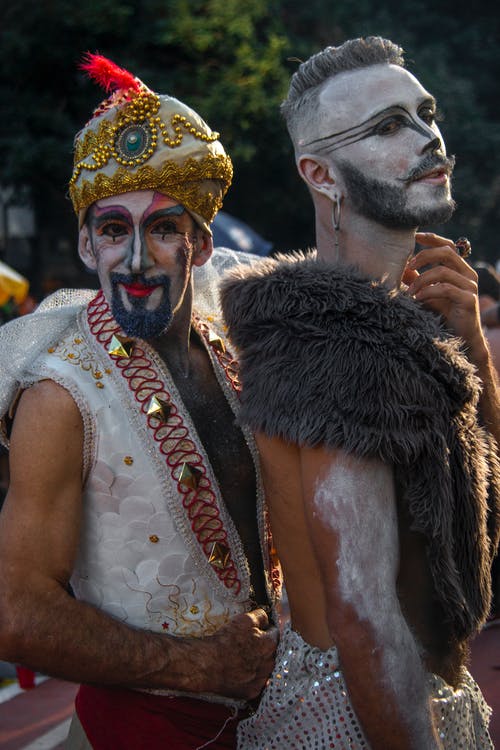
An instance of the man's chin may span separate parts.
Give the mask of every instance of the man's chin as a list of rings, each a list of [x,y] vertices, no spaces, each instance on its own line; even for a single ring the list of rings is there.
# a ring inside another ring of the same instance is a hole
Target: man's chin
[[[420,221],[418,222],[418,226],[447,223],[451,219],[456,208],[456,202],[450,198],[448,200],[428,208],[429,209],[421,211]]]
[[[171,312],[164,309],[157,311],[148,311],[144,310],[136,311],[127,311],[122,305],[112,305],[113,316],[126,335],[133,338],[150,339],[157,338],[167,331],[171,324],[172,320],[172,316]]]
[[[152,339],[159,337],[170,327],[173,315],[170,300],[170,279],[166,276],[158,276],[153,279],[146,279],[142,275],[136,276],[114,273],[111,278],[110,305],[113,317],[126,335],[133,338]]]
[[[149,323],[133,321],[132,322],[124,321],[121,322],[117,320],[121,328],[126,335],[132,338],[137,338],[147,340],[158,338],[162,335],[167,332],[170,324],[160,326],[158,325],[150,325]]]
[[[456,208],[456,202],[450,199],[430,206],[423,206],[413,209],[406,207],[397,212],[393,210],[388,212],[380,211],[378,215],[373,216],[374,220],[383,225],[391,229],[412,229],[439,224],[445,223],[450,220]]]

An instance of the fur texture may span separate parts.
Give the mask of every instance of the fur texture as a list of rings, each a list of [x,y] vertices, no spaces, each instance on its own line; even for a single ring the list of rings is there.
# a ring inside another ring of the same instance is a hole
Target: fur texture
[[[476,411],[481,385],[460,349],[460,341],[447,335],[436,316],[426,311],[403,292],[392,291],[351,269],[337,267],[300,255],[265,260],[250,268],[236,269],[222,284],[221,298],[230,338],[239,352],[243,387],[241,419],[253,429],[301,445],[339,447],[360,456],[375,456],[393,464],[401,498],[408,506],[415,531],[423,532],[428,542],[428,556],[437,597],[446,613],[453,635],[460,640],[478,630],[489,612],[491,560],[498,541],[500,474],[495,442],[478,424]]]

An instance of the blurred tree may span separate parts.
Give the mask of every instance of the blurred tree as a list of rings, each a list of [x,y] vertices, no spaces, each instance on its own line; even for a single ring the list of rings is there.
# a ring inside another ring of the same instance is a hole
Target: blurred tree
[[[39,266],[65,254],[74,256],[76,226],[70,202],[65,198],[72,162],[72,140],[105,95],[78,70],[78,61],[86,50],[101,52],[142,78],[152,89],[179,97],[195,108],[219,132],[235,163],[234,199],[226,204],[227,210],[239,214],[261,231],[265,231],[274,197],[272,189],[262,191],[262,183],[269,180],[269,169],[279,152],[286,153],[287,145],[277,108],[288,78],[283,62],[286,39],[281,32],[277,3],[256,0],[244,7],[236,0],[87,0],[75,4],[66,0],[19,0],[5,9],[0,32],[0,95],[2,103],[0,122],[0,148],[4,156],[0,164],[0,185],[30,186],[38,224],[35,276]]]
[[[146,80],[153,82],[159,91],[164,90],[166,78],[169,88],[194,107],[222,134],[222,139],[234,162],[235,174],[233,185],[225,201],[225,210],[242,218],[260,232],[269,235],[277,202],[277,192],[281,191],[280,178],[283,163],[287,176],[294,166],[290,164],[287,139],[279,113],[279,105],[287,86],[288,74],[285,64],[287,41],[279,16],[279,1],[255,0],[245,5],[238,0],[169,0],[168,11],[155,30],[156,53]],[[171,72],[165,75],[162,59],[168,53]]]
[[[0,167],[0,184],[18,187],[25,185],[31,189],[37,233],[30,279],[32,288],[38,296],[42,292],[40,276],[47,265],[57,266],[55,273],[61,277],[67,273],[68,278],[61,278],[61,283],[70,283],[74,281],[76,227],[71,205],[65,196],[71,171],[73,135],[84,124],[97,100],[85,86],[76,66],[81,51],[85,51],[87,39],[91,47],[102,44],[112,32],[125,45],[125,32],[131,21],[129,8],[113,0],[73,4],[62,0],[21,0],[4,8],[0,36],[0,95],[2,103],[2,115],[0,119],[0,148],[4,155]]]

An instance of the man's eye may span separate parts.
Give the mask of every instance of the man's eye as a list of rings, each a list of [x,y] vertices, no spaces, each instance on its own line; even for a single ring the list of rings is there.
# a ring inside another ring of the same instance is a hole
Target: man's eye
[[[425,108],[419,111],[419,115],[420,119],[427,123],[429,125],[433,125],[436,120],[436,113],[433,109]]]
[[[122,224],[118,222],[110,222],[105,224],[101,227],[100,232],[102,234],[113,238],[125,235],[127,232],[126,227]]]
[[[405,125],[405,118],[398,116],[393,116],[385,119],[377,125],[375,131],[377,135],[388,135],[392,134],[396,132]]]
[[[441,112],[432,108],[428,107],[424,107],[418,113],[420,118],[429,125],[432,125],[439,121],[442,121],[444,118]]]
[[[174,222],[166,220],[158,222],[152,226],[151,230],[150,230],[152,234],[156,234],[165,235],[174,234],[178,232],[177,226]]]

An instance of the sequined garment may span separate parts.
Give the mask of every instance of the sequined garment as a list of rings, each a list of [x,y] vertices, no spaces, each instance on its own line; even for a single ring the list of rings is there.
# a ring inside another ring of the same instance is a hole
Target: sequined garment
[[[339,664],[337,649],[333,646],[325,652],[308,644],[286,624],[278,649],[275,668],[264,692],[258,709],[252,717],[241,722],[238,729],[238,750],[369,750],[370,746],[357,719],[349,699],[345,682]],[[432,710],[444,750],[494,750],[487,728],[491,712],[471,675],[464,669],[462,685],[455,691],[437,675],[429,675],[429,686],[432,699]]]

